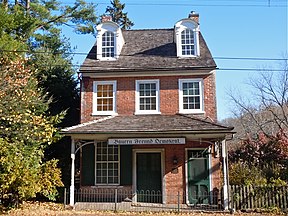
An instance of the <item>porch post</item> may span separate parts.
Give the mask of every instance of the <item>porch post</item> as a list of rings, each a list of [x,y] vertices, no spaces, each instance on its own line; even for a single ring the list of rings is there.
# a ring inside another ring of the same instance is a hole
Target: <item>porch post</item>
[[[222,154],[223,164],[222,162],[223,166],[223,196],[224,204],[223,202],[224,210],[228,210],[228,204],[229,206],[228,197],[228,183],[227,168],[226,157],[227,159],[226,150],[226,141],[225,138],[222,142]]]
[[[71,163],[71,178],[70,195],[70,206],[74,206],[74,193],[75,187],[74,183],[75,173],[75,142],[73,138],[72,137],[71,144],[71,160],[72,158]]]

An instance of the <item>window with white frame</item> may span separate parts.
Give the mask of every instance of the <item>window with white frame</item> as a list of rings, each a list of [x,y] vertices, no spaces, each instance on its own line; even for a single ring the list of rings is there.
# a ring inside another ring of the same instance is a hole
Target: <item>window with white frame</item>
[[[106,31],[102,36],[102,57],[107,58],[114,58],[115,54],[115,35],[114,33],[110,31]]]
[[[181,20],[175,24],[176,47],[177,49],[177,56],[185,58],[186,57],[195,57],[200,56],[200,52],[199,37],[200,31],[199,24],[192,20],[188,18],[189,19],[185,19]]]
[[[96,58],[101,61],[114,61],[118,59],[120,55],[123,46],[125,42],[122,33],[120,26],[116,23],[111,21],[106,21],[108,22],[103,22],[96,26],[97,33],[96,40],[97,55]]]
[[[180,79],[179,82],[179,109],[180,113],[196,113],[203,112],[203,80],[201,79]]]
[[[136,114],[153,114],[160,113],[159,106],[159,80],[137,80],[136,83]]]
[[[119,146],[117,145],[108,145],[107,142],[96,142],[95,145],[95,155],[96,153],[95,162],[96,172],[95,185],[105,185],[109,184],[114,185],[118,185],[120,182],[119,176],[120,170],[120,153]]]
[[[93,114],[96,115],[111,115],[116,113],[116,81],[95,81],[93,84]]]
[[[190,56],[195,55],[195,48],[194,39],[194,35],[193,31],[189,29],[186,29],[181,32],[181,41],[182,55],[185,56]]]

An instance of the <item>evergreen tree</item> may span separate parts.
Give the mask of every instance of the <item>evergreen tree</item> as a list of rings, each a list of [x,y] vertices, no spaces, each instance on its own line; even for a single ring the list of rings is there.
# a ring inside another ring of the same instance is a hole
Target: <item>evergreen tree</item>
[[[120,25],[121,28],[124,29],[130,29],[133,25],[134,27],[134,23],[128,18],[127,13],[128,12],[124,13],[123,11],[125,7],[125,4],[121,4],[119,0],[114,0],[112,1],[111,2],[112,6],[108,6],[106,9],[106,13],[107,13],[111,16],[113,21]]]

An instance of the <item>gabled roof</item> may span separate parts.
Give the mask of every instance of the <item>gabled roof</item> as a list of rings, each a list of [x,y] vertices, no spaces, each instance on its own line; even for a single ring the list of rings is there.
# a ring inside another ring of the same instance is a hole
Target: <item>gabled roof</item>
[[[177,58],[176,45],[174,41],[175,34],[174,33],[174,29],[148,29],[146,30],[123,30],[123,35],[125,42],[121,52],[120,56],[117,60],[105,61],[100,61],[96,59],[97,51],[96,43],[95,43],[81,67],[79,72],[91,72],[95,73],[108,72],[135,71],[144,71],[151,70],[149,71],[161,70],[170,71],[204,69],[215,69],[216,65],[201,33],[199,33],[200,55],[199,57],[183,58]]]
[[[187,115],[178,114],[174,115],[142,115],[120,116],[111,116],[100,118],[96,120],[64,129],[61,131],[65,134],[88,134],[111,133],[115,134],[118,133],[163,133],[167,132],[172,133],[182,132],[187,132],[195,134],[202,133],[231,133],[234,127],[228,127],[205,120],[200,119]]]

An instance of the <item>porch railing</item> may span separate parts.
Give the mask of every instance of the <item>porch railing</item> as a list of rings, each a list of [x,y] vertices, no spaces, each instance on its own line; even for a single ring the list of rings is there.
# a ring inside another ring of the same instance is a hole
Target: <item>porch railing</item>
[[[180,212],[192,210],[196,210],[219,211],[223,210],[222,200],[220,193],[216,194],[212,193],[204,194],[206,193],[192,195],[193,199],[192,198],[189,204],[188,198],[185,193],[177,192],[174,194],[164,194],[160,191],[135,191],[127,189],[115,188],[108,189],[98,188],[91,188],[87,189],[79,189],[74,191],[75,203],[75,209],[80,210],[87,209],[91,210],[134,211],[173,211]],[[69,190],[65,190],[66,192],[64,199],[64,204],[69,205]]]

